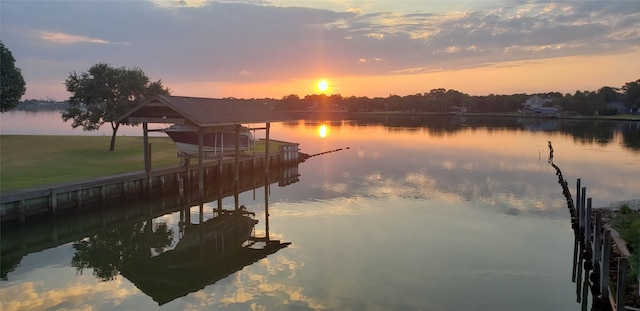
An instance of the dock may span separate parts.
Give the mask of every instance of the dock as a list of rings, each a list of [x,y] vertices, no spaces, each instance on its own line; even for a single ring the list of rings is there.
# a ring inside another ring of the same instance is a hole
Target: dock
[[[252,170],[248,166],[236,184],[227,179],[207,178],[204,196],[200,197],[195,183],[190,192],[187,190],[181,194],[175,184],[169,189],[168,184],[164,191],[155,190],[151,196],[138,195],[132,192],[128,198],[113,199],[105,205],[97,204],[86,205],[82,208],[72,206],[59,212],[52,222],[50,213],[28,218],[26,223],[11,222],[3,223],[0,246],[1,278],[6,279],[8,273],[16,267],[25,256],[61,245],[77,241],[86,237],[114,231],[125,226],[132,226],[137,223],[148,222],[163,215],[180,212],[180,223],[187,226],[191,223],[190,208],[199,206],[200,210],[199,215],[201,224],[203,215],[222,209],[222,200],[231,196],[238,197],[239,193],[250,191],[263,187],[266,194],[272,186],[284,187],[299,181],[298,162],[289,162],[282,165],[275,164],[268,173],[258,166]],[[215,202],[207,208],[203,207],[206,202]]]
[[[197,193],[201,185],[205,194],[210,190],[209,185],[213,183],[226,182],[230,184],[238,181],[243,175],[253,176],[258,170],[268,174],[272,170],[286,170],[281,174],[296,175],[298,162],[300,157],[297,143],[278,142],[279,149],[269,151],[268,156],[264,153],[234,157],[205,158],[200,166],[197,158],[198,165],[190,165],[190,160],[185,161],[185,165],[134,172],[30,189],[7,192],[0,195],[0,219],[2,223],[13,222],[24,224],[33,218],[44,217],[55,217],[62,213],[80,212],[95,209],[117,202],[123,202],[168,193],[182,194],[186,192]],[[198,177],[202,168],[202,180]]]

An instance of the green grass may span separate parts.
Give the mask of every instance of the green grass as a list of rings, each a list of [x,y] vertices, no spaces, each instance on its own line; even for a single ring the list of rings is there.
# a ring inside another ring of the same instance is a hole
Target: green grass
[[[110,175],[144,170],[143,147],[143,137],[117,137],[114,151],[109,153],[110,136],[37,136],[14,135],[0,135],[0,191],[7,191],[81,180]],[[176,155],[177,149],[175,145],[168,137],[150,137],[149,141],[152,145],[152,168],[172,166],[180,163]]]
[[[640,211],[634,211],[626,204],[620,207],[620,212],[614,220],[614,228],[619,232],[621,237],[626,243],[632,254],[629,260],[630,270],[630,274],[634,276],[639,274],[640,268]]]
[[[0,192],[9,191],[76,181],[105,176],[144,170],[143,147],[143,137],[130,137],[120,136],[116,138],[116,144],[114,152],[109,152],[110,136],[39,136],[17,135],[0,135]],[[152,168],[157,168],[177,165],[181,162],[177,157],[177,146],[167,137],[150,137],[149,141],[152,145]],[[264,153],[265,146],[264,141],[260,141],[256,143],[255,153]],[[280,144],[276,141],[271,141],[270,150],[278,150]]]

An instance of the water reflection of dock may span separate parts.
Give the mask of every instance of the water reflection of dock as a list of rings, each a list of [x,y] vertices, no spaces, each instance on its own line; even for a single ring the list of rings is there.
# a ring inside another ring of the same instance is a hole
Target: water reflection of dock
[[[299,177],[296,164],[276,168],[265,174],[264,170],[260,169],[241,175],[237,183],[211,180],[206,185],[203,198],[199,198],[197,191],[185,192],[182,196],[176,192],[168,192],[146,198],[137,198],[104,206],[99,209],[90,210],[75,214],[60,215],[54,220],[35,221],[20,225],[9,225],[3,224],[2,229],[0,249],[0,263],[2,279],[7,279],[7,275],[21,262],[22,258],[32,253],[38,252],[65,244],[106,233],[117,231],[124,227],[134,227],[144,223],[150,223],[153,218],[180,211],[185,224],[189,224],[189,217],[183,214],[191,207],[206,202],[218,201],[218,206],[222,206],[222,199],[233,196],[238,203],[238,193],[244,192],[277,183],[280,187],[297,182]]]
[[[253,218],[253,214],[241,209],[220,211],[217,216],[199,224],[190,225],[174,249],[132,264],[124,265],[119,272],[160,305],[199,290],[222,279],[235,272],[286,247],[290,244],[270,239],[268,235],[263,237],[257,237],[252,233],[258,221]],[[266,212],[265,218],[269,216]]]

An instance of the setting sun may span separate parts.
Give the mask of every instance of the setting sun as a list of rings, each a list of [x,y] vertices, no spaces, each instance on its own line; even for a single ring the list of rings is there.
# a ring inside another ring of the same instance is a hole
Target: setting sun
[[[317,84],[317,89],[322,92],[327,91],[329,87],[328,82],[325,80],[320,80]]]

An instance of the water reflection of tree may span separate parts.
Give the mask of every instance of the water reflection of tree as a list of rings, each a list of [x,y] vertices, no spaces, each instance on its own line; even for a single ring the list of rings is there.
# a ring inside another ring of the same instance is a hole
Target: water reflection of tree
[[[109,232],[94,235],[79,241],[74,242],[73,246],[75,253],[72,259],[71,265],[81,272],[86,268],[93,268],[93,275],[97,277],[100,281],[106,281],[113,280],[118,274],[119,270],[125,263],[129,263],[148,258],[155,254],[160,253],[173,242],[173,230],[168,228],[165,223],[157,223],[154,229],[151,221],[136,223],[122,226]]]
[[[578,122],[565,122],[560,125],[560,131],[572,136],[574,140],[583,144],[592,144],[605,145],[612,142],[616,128],[616,122],[604,122],[582,121]]]
[[[640,151],[640,125],[635,122],[631,122],[622,127],[623,146],[629,149],[636,151]]]
[[[405,116],[383,115],[366,115],[351,118],[349,123],[357,127],[378,126],[388,127],[390,132],[416,132],[426,130],[432,136],[441,136],[471,129],[486,129],[490,131],[535,131],[540,130],[550,132],[559,132],[573,137],[575,141],[585,144],[591,144],[606,145],[612,142],[617,132],[622,132],[623,146],[631,150],[640,150],[640,126],[635,122],[595,121],[591,120],[572,120],[502,117],[454,116]],[[287,123],[284,127],[295,127],[299,123]],[[554,122],[546,128],[545,123]]]

